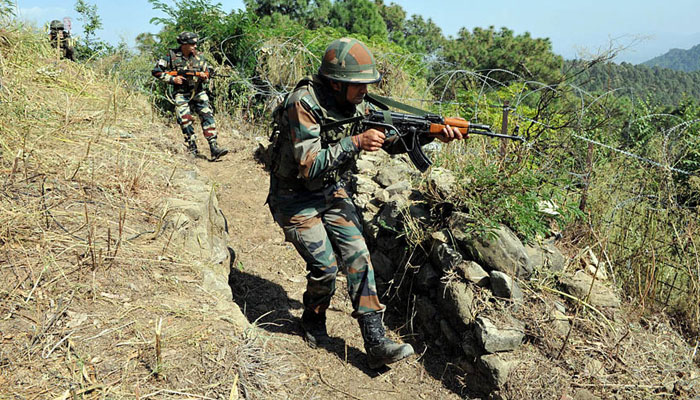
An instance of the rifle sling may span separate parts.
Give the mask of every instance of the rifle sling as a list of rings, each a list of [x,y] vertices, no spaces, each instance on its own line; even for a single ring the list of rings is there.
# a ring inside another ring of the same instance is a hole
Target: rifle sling
[[[392,121],[389,109],[391,107],[419,116],[433,115],[431,113],[426,111],[403,103],[398,102],[390,98],[374,94],[368,94],[364,97],[368,102],[383,111],[385,123],[391,125]],[[326,132],[341,126],[361,121],[364,118],[361,116],[357,116],[323,125],[321,125],[321,132]]]
[[[364,119],[363,115],[353,117],[333,122],[326,124],[321,124],[320,132],[326,132],[345,125],[355,123],[360,121]]]
[[[364,97],[372,104],[378,107],[383,110],[389,110],[389,106],[397,109],[403,111],[419,116],[433,115],[432,113],[397,101],[387,97],[382,96],[375,94],[368,94]]]

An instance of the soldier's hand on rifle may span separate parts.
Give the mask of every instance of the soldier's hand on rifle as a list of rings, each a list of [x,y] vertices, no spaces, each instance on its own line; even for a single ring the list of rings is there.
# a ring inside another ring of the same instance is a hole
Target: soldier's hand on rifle
[[[383,144],[386,137],[384,133],[376,129],[369,129],[359,134],[352,137],[353,142],[359,149],[372,152],[377,151],[381,149]]]
[[[177,75],[179,76],[174,76],[172,80],[176,85],[181,85],[185,81],[184,77]]]
[[[468,134],[463,134],[457,127],[453,127],[447,124],[442,130],[441,135],[436,136],[438,140],[444,143],[450,142],[454,140],[460,140],[466,138]],[[464,120],[463,118],[459,118],[457,119]]]

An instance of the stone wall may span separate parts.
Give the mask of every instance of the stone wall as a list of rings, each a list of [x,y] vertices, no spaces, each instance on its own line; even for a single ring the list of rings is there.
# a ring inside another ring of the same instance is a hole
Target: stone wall
[[[557,236],[542,239],[537,245],[524,245],[507,226],[499,226],[482,235],[474,233],[469,215],[450,204],[433,204],[425,193],[440,194],[442,199],[448,199],[457,179],[447,170],[432,167],[423,177],[402,156],[394,157],[379,152],[361,155],[354,187],[354,201],[362,213],[365,235],[372,253],[372,259],[381,293],[391,293],[392,301],[405,302],[398,308],[414,310],[412,326],[416,335],[427,345],[468,363],[490,383],[488,391],[506,384],[510,372],[518,363],[518,348],[527,340],[525,324],[513,316],[526,299],[523,289],[534,273],[551,273],[561,278],[562,290],[600,306],[619,306],[619,300],[607,286],[598,281],[591,292],[597,297],[586,297],[594,279],[582,270],[568,275],[564,272],[568,261],[555,245]],[[565,334],[569,326],[565,300],[552,305],[551,321],[559,325],[560,331]],[[423,192],[415,189],[412,182],[420,182]],[[412,234],[412,246],[406,238]]]
[[[178,247],[187,253],[187,259],[192,259],[194,268],[201,272],[202,287],[219,299],[217,309],[240,329],[248,329],[249,323],[233,299],[232,291],[228,283],[231,265],[235,260],[235,252],[227,245],[228,223],[218,204],[218,199],[212,183],[193,170],[178,173],[172,180],[172,184],[180,193],[179,197],[167,198],[162,201],[162,216],[160,229],[168,231],[173,230],[169,245]]]

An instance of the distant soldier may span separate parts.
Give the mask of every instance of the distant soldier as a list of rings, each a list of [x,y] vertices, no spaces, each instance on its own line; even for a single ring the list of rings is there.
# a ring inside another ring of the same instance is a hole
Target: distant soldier
[[[190,105],[200,117],[203,134],[209,144],[212,161],[227,154],[229,150],[218,146],[216,124],[206,91],[206,84],[213,71],[204,58],[196,49],[198,37],[194,32],[183,32],[176,38],[181,47],[169,51],[167,55],[159,60],[152,71],[153,76],[173,86],[177,120],[180,126],[190,153],[196,157],[199,153],[196,142],[196,137],[193,125],[194,119],[190,109]]]
[[[58,20],[54,20],[50,22],[49,29],[49,39],[53,48],[60,49],[61,57],[74,61],[74,50],[71,44],[71,39],[70,32],[66,31],[62,22]]]

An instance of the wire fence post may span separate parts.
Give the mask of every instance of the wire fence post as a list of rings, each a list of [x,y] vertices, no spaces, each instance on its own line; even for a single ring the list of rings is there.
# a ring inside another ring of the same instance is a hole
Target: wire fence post
[[[584,185],[583,190],[580,201],[579,206],[580,211],[584,212],[585,210],[588,194],[592,172],[593,164],[593,154],[594,150],[593,143],[588,143],[588,148],[586,162],[586,172],[583,177]]]
[[[507,99],[502,106],[502,117],[501,134],[506,135],[508,134],[508,120],[510,109],[510,103]],[[505,140],[502,140],[500,144],[500,155],[502,160],[504,160],[506,154],[507,144]]]

